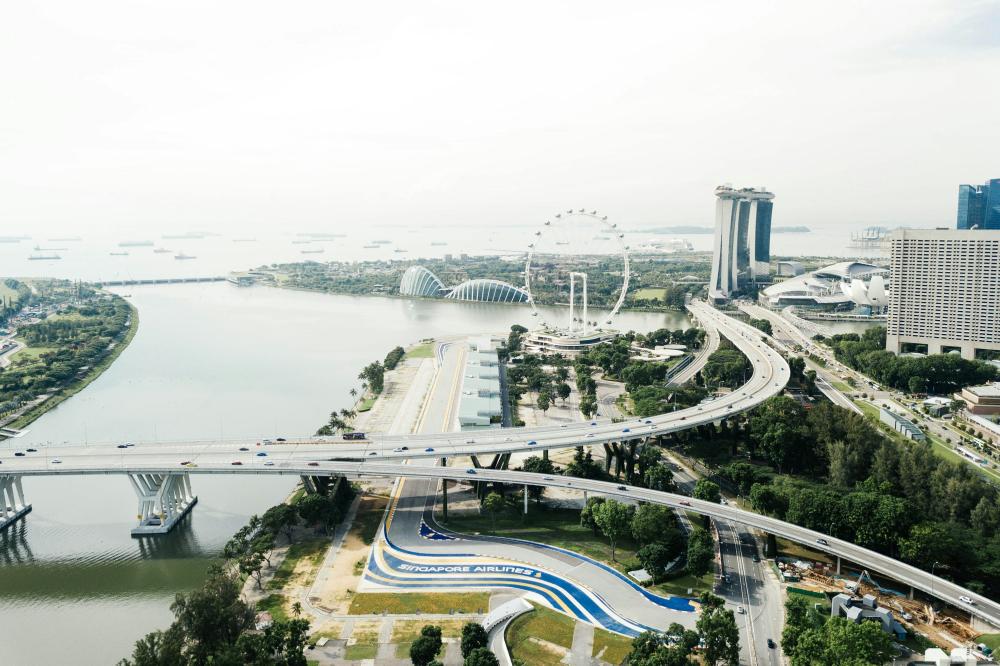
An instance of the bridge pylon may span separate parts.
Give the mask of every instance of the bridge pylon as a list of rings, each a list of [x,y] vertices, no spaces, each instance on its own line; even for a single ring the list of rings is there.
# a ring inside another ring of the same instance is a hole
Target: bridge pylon
[[[169,474],[129,474],[128,477],[139,500],[138,513],[139,525],[131,530],[131,536],[138,537],[168,533],[193,507],[197,502],[197,496],[193,495],[188,473],[171,473]]]
[[[12,525],[32,510],[32,505],[25,503],[21,475],[0,475],[0,533]]]

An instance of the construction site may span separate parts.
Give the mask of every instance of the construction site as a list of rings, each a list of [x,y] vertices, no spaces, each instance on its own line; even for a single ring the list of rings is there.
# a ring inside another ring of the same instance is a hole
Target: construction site
[[[879,581],[864,570],[851,569],[843,562],[839,574],[836,567],[825,562],[779,561],[777,565],[789,592],[800,591],[823,594],[828,600],[838,594],[846,594],[859,601],[873,598],[878,607],[890,610],[898,623],[904,627],[910,636],[923,638],[947,652],[957,647],[977,650],[986,660],[991,658],[990,648],[983,649],[976,639],[986,629],[974,627],[968,614],[948,605],[917,598],[912,591],[895,590],[889,587],[890,581]],[[921,640],[907,640],[909,649],[919,648]]]

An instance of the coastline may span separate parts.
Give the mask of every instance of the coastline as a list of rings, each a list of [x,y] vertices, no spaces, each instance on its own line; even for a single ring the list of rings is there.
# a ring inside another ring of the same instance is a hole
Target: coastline
[[[137,308],[130,302],[126,300],[129,306],[130,316],[129,326],[120,340],[116,341],[115,346],[110,353],[91,369],[86,376],[71,385],[60,390],[59,394],[30,409],[9,424],[9,428],[22,429],[31,424],[35,420],[84,389],[106,371],[130,344],[138,329],[139,323],[139,316]],[[116,298],[124,298],[115,294]]]

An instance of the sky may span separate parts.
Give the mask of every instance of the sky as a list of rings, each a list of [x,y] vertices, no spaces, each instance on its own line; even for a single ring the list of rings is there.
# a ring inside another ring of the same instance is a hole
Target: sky
[[[774,224],[856,228],[868,225],[953,226],[958,184],[1000,177],[1000,1],[756,2],[398,2],[123,0],[22,0],[0,4],[0,234],[99,231],[134,236],[141,231],[198,229],[241,234],[276,228],[335,231],[390,225],[493,227],[532,224],[568,207],[597,208],[627,227],[713,223],[715,185],[766,186],[775,193]]]

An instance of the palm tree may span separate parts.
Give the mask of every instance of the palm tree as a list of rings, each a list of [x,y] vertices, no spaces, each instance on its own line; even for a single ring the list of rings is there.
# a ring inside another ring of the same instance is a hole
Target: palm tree
[[[357,393],[357,389],[352,387],[349,392],[352,398],[356,397],[358,392]]]
[[[342,409],[340,413],[343,418],[348,420],[353,419],[357,415],[355,411],[350,409]]]

